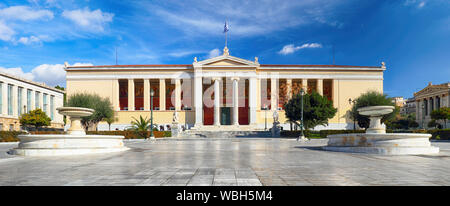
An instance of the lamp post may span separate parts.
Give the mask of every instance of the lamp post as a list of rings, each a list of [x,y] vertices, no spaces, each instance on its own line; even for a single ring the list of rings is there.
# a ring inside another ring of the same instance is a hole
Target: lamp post
[[[153,99],[154,93],[155,93],[153,89],[150,90],[151,103],[150,108],[151,106],[151,121],[150,134],[150,138],[153,139],[154,139],[153,134]]]
[[[267,109],[268,109],[265,103],[263,107],[263,108],[265,111],[265,132],[267,129]]]
[[[353,122],[353,127],[354,125],[353,130],[356,130],[356,114],[352,114]],[[357,103],[356,102],[355,98],[353,101],[350,97],[349,100],[348,100],[350,105]]]
[[[300,139],[304,140],[305,138],[303,130],[303,110],[304,108],[303,97],[305,93],[302,87],[300,91],[301,97],[301,123],[300,125],[301,129],[301,133],[299,137],[298,136],[297,141],[301,140]]]

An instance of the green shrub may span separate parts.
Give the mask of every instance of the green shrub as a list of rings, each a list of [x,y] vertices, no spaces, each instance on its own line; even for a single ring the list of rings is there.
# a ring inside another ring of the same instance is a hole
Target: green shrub
[[[0,142],[16,142],[20,140],[16,137],[19,136],[17,135],[24,134],[24,132],[16,131],[0,131]]]

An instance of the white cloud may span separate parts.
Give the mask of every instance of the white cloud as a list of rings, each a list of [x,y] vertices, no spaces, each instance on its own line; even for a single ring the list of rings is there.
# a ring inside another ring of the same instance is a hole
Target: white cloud
[[[29,72],[24,72],[21,67],[13,68],[8,68],[0,67],[0,72],[5,72],[5,73],[19,77],[37,82],[43,82],[48,85],[53,86],[60,85],[65,85],[66,83],[65,75],[66,75],[63,64],[43,64],[34,68]],[[91,66],[91,63],[76,63],[72,66]]]
[[[419,9],[423,8],[426,4],[426,1],[424,0],[405,0],[404,5],[407,6],[415,6]]]
[[[27,73],[23,72],[22,68],[19,67],[15,68],[8,68],[0,67],[0,72],[2,72],[15,76],[30,80],[33,80],[33,74],[31,73]]]
[[[343,4],[342,1],[325,0],[319,4],[315,0],[292,1],[267,0],[262,2],[255,3],[251,1],[230,0],[228,1],[216,1],[196,0],[187,2],[183,1],[174,1],[166,0],[164,3],[164,8],[153,3],[137,3],[138,8],[145,8],[147,11],[146,16],[139,16],[140,19],[154,20],[147,14],[155,14],[164,21],[189,35],[202,35],[209,34],[222,35],[223,27],[225,19],[228,19],[230,27],[229,36],[252,36],[265,34],[290,28],[313,23],[319,23],[340,28],[343,24],[335,17],[337,4]]]
[[[10,28],[1,21],[0,22],[0,40],[7,41],[9,41],[13,39],[13,34],[14,36],[15,32],[14,30]]]
[[[216,57],[220,55],[220,50],[216,48],[216,49],[211,50],[208,54],[208,58],[212,58]]]
[[[307,43],[300,46],[294,46],[294,44],[289,44],[284,46],[278,53],[284,55],[290,54],[302,49],[309,48],[321,48],[322,46],[321,44],[317,43]]]
[[[34,9],[30,7],[26,6],[11,6],[11,7],[0,9],[0,18],[4,19],[15,20],[20,20],[24,21],[40,19],[53,19],[54,16],[52,11],[48,10],[44,10]]]
[[[28,37],[23,37],[19,38],[18,42],[23,44],[28,45],[35,43],[41,44],[40,43],[42,42],[41,39],[35,36],[32,36]]]
[[[105,25],[113,20],[114,14],[105,12],[103,12],[99,9],[90,11],[89,8],[85,7],[84,9],[70,10],[72,11],[65,10],[63,11],[62,16],[72,21],[81,27],[87,29],[92,32],[96,33],[97,32],[103,32],[104,30]]]

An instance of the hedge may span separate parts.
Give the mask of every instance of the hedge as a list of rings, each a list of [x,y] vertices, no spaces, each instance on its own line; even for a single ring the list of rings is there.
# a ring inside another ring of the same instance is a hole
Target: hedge
[[[98,135],[120,135],[125,137],[125,139],[138,139],[142,138],[140,137],[133,131],[88,131],[87,134]],[[16,137],[21,134],[25,134],[25,132],[17,131],[0,131],[0,142],[16,142],[20,140]],[[171,131],[153,131],[154,137],[157,138],[167,137],[171,137]],[[59,131],[31,131],[30,134],[65,134],[65,132]],[[149,130],[147,136],[150,136],[150,132]]]

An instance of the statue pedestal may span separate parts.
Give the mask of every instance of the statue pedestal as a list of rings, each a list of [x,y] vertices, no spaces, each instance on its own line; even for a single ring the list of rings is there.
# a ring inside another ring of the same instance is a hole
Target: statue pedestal
[[[280,123],[277,121],[273,123],[273,127],[271,129],[272,137],[280,137],[280,133],[281,129]]]
[[[179,137],[180,135],[180,131],[179,124],[177,123],[172,123],[171,128],[171,137]]]

